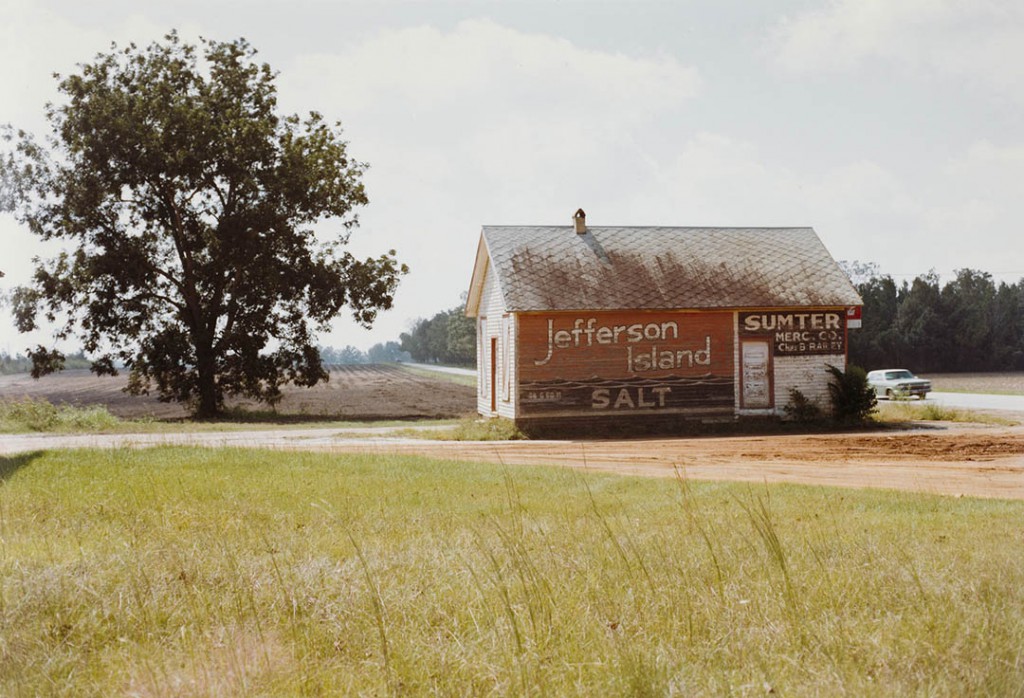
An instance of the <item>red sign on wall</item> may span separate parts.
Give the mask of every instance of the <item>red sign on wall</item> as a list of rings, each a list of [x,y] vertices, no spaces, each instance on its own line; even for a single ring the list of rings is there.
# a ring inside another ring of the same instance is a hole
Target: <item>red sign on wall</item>
[[[557,313],[520,316],[518,362],[520,414],[524,416],[558,414],[589,415],[653,411],[680,412],[719,412],[732,410],[734,391],[732,320],[731,313],[631,313]]]

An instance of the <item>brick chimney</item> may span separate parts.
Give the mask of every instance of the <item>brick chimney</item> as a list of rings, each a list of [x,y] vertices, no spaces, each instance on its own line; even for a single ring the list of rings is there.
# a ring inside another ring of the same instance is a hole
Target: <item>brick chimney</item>
[[[579,208],[573,216],[574,228],[575,232],[581,235],[587,233],[586,222],[586,215],[582,208]]]

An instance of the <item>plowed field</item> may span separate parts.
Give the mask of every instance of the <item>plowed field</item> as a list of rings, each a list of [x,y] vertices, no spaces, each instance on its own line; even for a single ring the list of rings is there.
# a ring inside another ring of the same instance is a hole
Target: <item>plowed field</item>
[[[475,411],[474,389],[444,379],[419,375],[395,365],[331,366],[329,381],[310,388],[285,387],[283,398],[276,408],[281,415],[299,415],[358,420],[437,418],[458,417]],[[127,376],[97,377],[84,369],[67,371],[35,380],[24,374],[0,377],[0,399],[27,397],[44,398],[56,404],[65,403],[78,406],[103,405],[114,415],[124,418],[149,417],[159,419],[175,419],[187,416],[187,411],[179,405],[161,402],[152,396],[132,396],[123,392]],[[267,408],[251,401],[229,399],[229,405],[257,410]]]

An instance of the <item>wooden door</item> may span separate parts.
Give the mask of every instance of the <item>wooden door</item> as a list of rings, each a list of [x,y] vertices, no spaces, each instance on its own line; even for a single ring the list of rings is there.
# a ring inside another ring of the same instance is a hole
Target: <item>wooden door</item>
[[[741,341],[740,373],[741,393],[741,407],[749,409],[761,409],[773,407],[771,344],[766,340],[757,339]]]

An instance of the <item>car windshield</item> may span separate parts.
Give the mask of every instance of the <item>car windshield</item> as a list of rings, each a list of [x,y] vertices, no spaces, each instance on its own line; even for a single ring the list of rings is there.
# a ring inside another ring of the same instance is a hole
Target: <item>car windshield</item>
[[[911,379],[915,377],[910,371],[904,370],[898,370],[894,371],[888,371],[885,375],[887,380]]]

